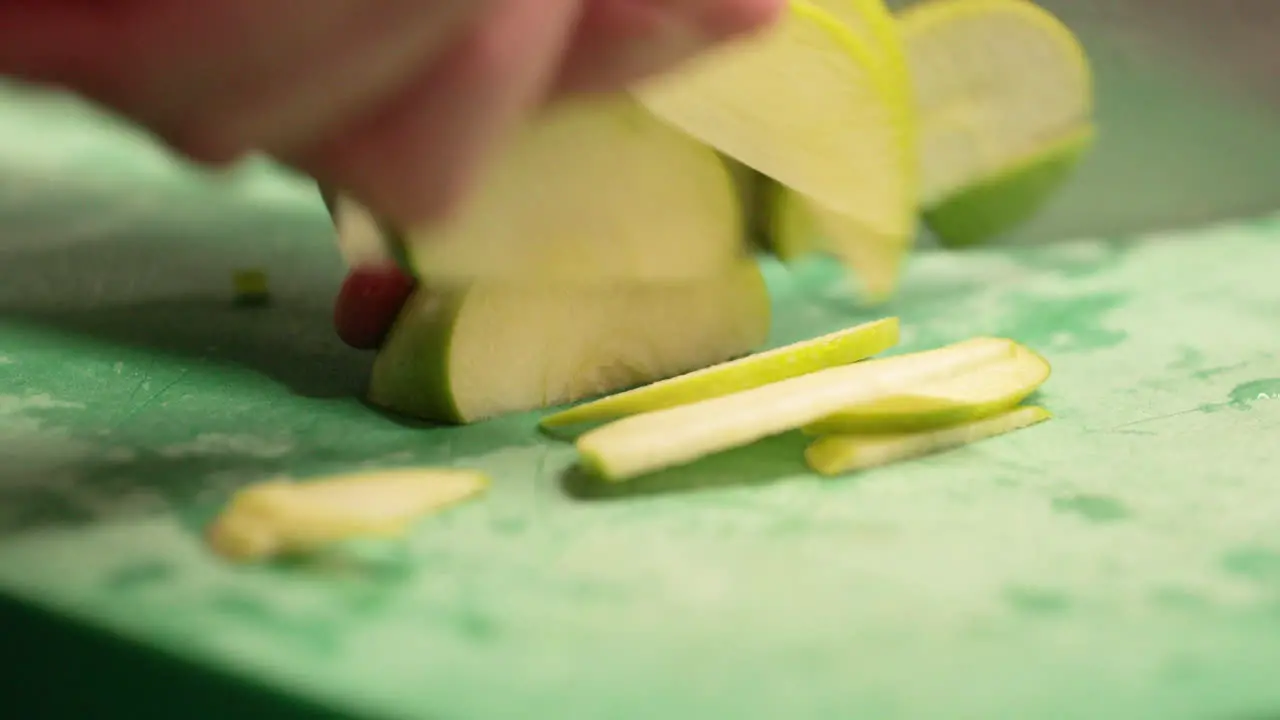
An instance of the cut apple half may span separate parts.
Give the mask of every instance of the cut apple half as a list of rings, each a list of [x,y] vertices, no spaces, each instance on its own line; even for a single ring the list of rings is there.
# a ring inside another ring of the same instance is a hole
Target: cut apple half
[[[544,429],[560,428],[578,424],[600,422],[624,416],[668,408],[726,395],[832,367],[860,361],[889,349],[898,343],[899,331],[898,318],[886,318],[800,342],[718,364],[596,400],[546,416],[540,422]]]
[[[913,386],[957,375],[1012,356],[1019,346],[1014,341],[996,338],[977,338],[934,350],[862,362],[827,369],[716,398],[624,418],[581,435],[576,443],[582,467],[605,480],[620,481],[672,466],[681,465],[724,450],[744,446],[762,438],[797,429],[849,407],[908,392]]]
[[[748,253],[741,204],[729,169],[713,149],[659,120],[633,99],[624,95],[574,99],[553,105],[523,128],[484,171],[475,190],[453,216],[441,222],[384,233],[384,238],[415,276],[430,284],[455,283],[476,279],[607,284],[621,280],[672,283],[723,275]]]
[[[681,70],[655,78],[634,91],[641,102],[658,116],[710,146],[786,186],[856,219],[875,232],[901,235],[915,221],[910,165],[903,161],[901,114],[896,104],[898,77],[883,68],[876,54],[842,22],[805,0],[791,0],[783,18],[768,31],[719,47],[686,64]]]
[[[440,422],[468,423],[506,413],[559,405],[647,383],[714,364],[753,351],[767,340],[770,323],[769,294],[757,263],[741,259],[728,273],[685,284],[621,284],[616,286],[513,282],[505,280],[478,281],[457,289],[419,288],[403,308],[375,361],[369,391],[371,403],[402,414]]]
[[[991,416],[1018,405],[1042,386],[1052,372],[1048,361],[1027,347],[1018,344],[1010,355],[955,375],[914,386],[901,395],[887,396],[869,402],[851,406],[804,428],[807,433],[818,435],[834,433],[888,433],[927,430]]]
[[[828,476],[872,468],[950,450],[1031,426],[1051,418],[1051,414],[1042,407],[1030,406],[1007,410],[995,415],[948,427],[910,433],[871,435],[828,435],[815,440],[805,451],[806,462],[813,471]]]
[[[479,472],[446,468],[407,468],[358,472],[303,481],[271,480],[242,488],[208,529],[207,540],[214,551],[230,560],[252,561],[313,551],[344,540],[401,536],[420,517],[482,493],[489,485],[488,477]]]

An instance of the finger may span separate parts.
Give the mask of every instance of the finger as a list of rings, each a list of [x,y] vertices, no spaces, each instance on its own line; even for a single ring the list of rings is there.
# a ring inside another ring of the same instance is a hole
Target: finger
[[[556,93],[579,93],[610,92],[623,89],[640,80],[678,65],[715,44],[768,25],[779,13],[782,0],[701,0],[697,2],[674,2],[670,0],[594,0],[588,6],[576,31],[572,48],[556,84]]]
[[[352,269],[341,286],[335,301],[333,323],[339,338],[349,346],[358,349],[377,349],[391,329],[403,306],[414,290],[415,282],[395,265],[376,265]]]
[[[197,132],[192,128],[206,125],[206,119],[243,88],[290,67],[289,58],[298,56],[340,31],[356,0],[315,0],[301,13],[295,3],[264,0],[223,0],[217,3],[141,2],[118,0],[110,4],[118,9],[111,32],[112,46],[98,53],[100,79],[95,98],[127,114],[180,147]]]
[[[87,95],[95,94],[102,56],[113,47],[117,26],[114,16],[109,7],[93,3],[35,2],[0,2],[0,74],[31,82],[61,85]]]
[[[315,143],[327,132],[352,120],[362,109],[381,102],[402,89],[443,53],[449,40],[487,4],[483,1],[441,2],[400,1],[396,2],[359,2],[348,21],[280,65],[278,71],[247,79],[241,87],[230,90],[216,112],[202,114],[188,130],[191,144],[199,143],[208,155],[227,154],[252,149],[287,154]]]
[[[488,150],[543,99],[578,13],[577,0],[501,0],[470,34],[449,50],[439,63],[420,79],[413,91],[375,116],[353,126],[300,160],[301,167],[319,178],[344,188],[378,213],[407,224],[438,219],[454,209],[475,176]]]

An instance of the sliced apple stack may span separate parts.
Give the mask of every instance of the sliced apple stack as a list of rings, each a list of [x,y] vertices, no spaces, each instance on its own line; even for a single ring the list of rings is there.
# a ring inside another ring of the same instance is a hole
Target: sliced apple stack
[[[1006,338],[978,338],[927,351],[849,362],[865,353],[820,353],[826,339],[793,345],[585,405],[544,419],[545,426],[624,413],[628,415],[582,434],[575,440],[582,466],[604,480],[620,481],[679,465],[789,431],[802,430],[817,435],[806,456],[812,470],[831,475],[934,452],[1023,427],[1049,418],[1045,410],[1018,406],[1048,379],[1049,363],[1027,347]],[[868,324],[834,336],[843,348],[864,350],[885,344],[884,325]],[[675,393],[677,387],[700,392]]]

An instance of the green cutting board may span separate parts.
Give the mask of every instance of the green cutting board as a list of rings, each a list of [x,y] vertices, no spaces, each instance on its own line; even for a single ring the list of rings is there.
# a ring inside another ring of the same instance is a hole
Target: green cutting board
[[[1280,308],[1280,220],[1263,219],[1150,238],[1088,239],[1040,247],[918,256],[890,313],[902,317],[905,351],[989,333],[1019,339],[1050,357],[1055,371],[1040,397],[1056,421],[944,455],[838,479],[820,480],[803,470],[800,439],[789,435],[605,492],[572,476],[572,449],[537,436],[530,414],[452,430],[393,421],[357,400],[371,358],[340,346],[329,328],[330,301],[343,272],[323,210],[310,188],[258,164],[220,181],[199,180],[135,137],[54,99],[8,106],[0,121],[0,587],[10,601],[1,622],[5,648],[61,679],[26,674],[28,686],[96,711],[128,707],[135,717],[229,717],[236,713],[381,719],[924,718],[1156,719],[1257,717],[1280,710]],[[300,475],[411,462],[483,468],[496,479],[488,497],[423,522],[406,545],[341,565],[239,568],[218,562],[201,545],[202,526],[236,487],[280,473]],[[790,275],[770,264],[777,344],[867,320],[834,268],[817,262]],[[239,266],[269,270],[275,303],[257,310],[233,305],[230,275]]]

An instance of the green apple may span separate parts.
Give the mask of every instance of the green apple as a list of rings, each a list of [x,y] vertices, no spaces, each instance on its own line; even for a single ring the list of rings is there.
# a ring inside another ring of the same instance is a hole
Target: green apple
[[[1085,127],[1015,163],[1006,169],[963,188],[926,209],[923,216],[924,222],[942,244],[951,247],[975,246],[996,238],[1021,225],[1036,215],[1072,176],[1081,159],[1092,147],[1095,132],[1091,126]]]
[[[899,335],[898,318],[885,318],[815,338],[732,360],[596,400],[544,417],[540,424],[545,429],[559,428],[577,424],[592,423],[676,406],[722,396],[835,366],[857,362],[882,352],[896,345]]]
[[[827,435],[816,440],[806,449],[805,456],[808,466],[816,472],[828,476],[875,467],[949,450],[1030,426],[1050,419],[1050,413],[1042,407],[1030,406],[1006,410],[999,414],[957,425],[911,433],[867,435]]]
[[[1027,347],[1018,344],[1009,356],[971,369],[965,372],[913,386],[903,393],[849,406],[834,414],[804,428],[807,433],[817,435],[836,433],[885,433],[927,430],[991,416],[1020,404],[1048,379],[1051,369],[1047,360]]]
[[[368,398],[374,404],[405,415],[446,423],[468,423],[507,413],[560,405],[650,382],[714,364],[753,351],[767,340],[770,322],[769,296],[759,267],[753,260],[740,260],[725,274],[680,284],[646,283],[610,285],[536,282],[522,283],[501,279],[477,281],[455,288],[420,287],[402,311],[374,363]]]
[[[576,439],[581,466],[605,480],[618,481],[688,462],[804,426],[851,407],[902,394],[921,384],[957,375],[1012,356],[1019,346],[1009,339],[977,338],[934,350],[860,362],[827,369],[715,398],[627,417],[588,432]]]

